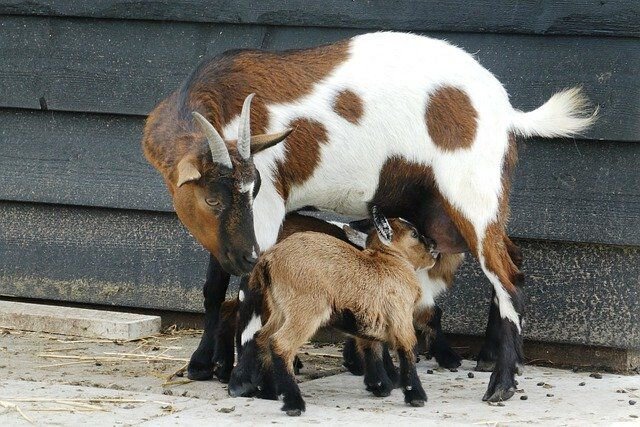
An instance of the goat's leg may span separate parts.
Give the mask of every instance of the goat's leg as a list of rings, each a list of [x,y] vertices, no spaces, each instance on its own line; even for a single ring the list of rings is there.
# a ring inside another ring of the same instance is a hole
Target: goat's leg
[[[364,375],[364,366],[363,355],[359,352],[357,347],[355,338],[348,338],[345,342],[343,349],[343,365],[351,374],[359,376]]]
[[[246,397],[253,396],[260,391],[259,387],[268,390],[274,389],[269,384],[265,384],[270,377],[262,371],[261,365],[258,361],[259,347],[254,336],[262,327],[263,298],[259,290],[249,288],[247,278],[243,278],[240,284],[238,318],[236,332],[236,345],[238,353],[238,362],[231,374],[228,390],[230,395],[235,397],[240,396]],[[275,395],[260,396],[274,399]]]
[[[378,397],[385,397],[390,395],[397,380],[397,374],[387,348],[381,342],[362,339],[358,338],[356,342],[359,352],[363,353],[364,367],[364,381],[367,391],[371,392]],[[387,367],[393,370],[393,379],[391,379],[387,371]],[[388,360],[385,361],[385,354]]]
[[[214,369],[214,373],[219,380],[224,383],[228,382],[233,368],[234,360],[234,341],[237,319],[238,299],[231,299],[223,302],[221,309],[220,319],[217,327],[215,351],[213,357]]]
[[[405,402],[415,407],[419,407],[423,406],[427,400],[427,396],[421,383],[416,370],[413,348],[402,346],[398,348],[398,356],[400,363],[400,382],[404,395]]]
[[[439,306],[435,305],[432,309],[431,316],[427,324],[427,329],[424,334],[427,341],[428,356],[434,357],[438,364],[442,367],[448,369],[455,369],[461,366],[462,358],[452,349],[443,332],[441,321],[442,311]]]
[[[192,355],[187,370],[188,378],[194,380],[208,380],[212,378],[214,373],[214,365],[213,358],[216,342],[216,334],[221,305],[225,299],[230,277],[214,257],[210,255],[206,278],[203,289],[205,313],[205,322],[203,335],[198,347]]]
[[[442,279],[434,279],[430,277],[428,271],[422,271],[417,274],[422,287],[422,299],[414,314],[414,324],[419,331],[423,332],[430,355],[433,355],[440,366],[450,369],[459,367],[461,363],[461,357],[451,348],[444,335],[441,324],[441,317],[442,311],[435,303],[435,298],[448,287]]]
[[[522,296],[519,287],[523,280],[523,275],[512,261],[507,249],[500,231],[490,227],[483,240],[479,255],[479,259],[483,270],[493,286],[497,302],[499,317],[499,343],[495,367],[490,379],[487,391],[482,400],[495,401],[507,400],[514,395],[516,387],[515,380],[515,374],[520,372],[523,359],[521,328]]]
[[[477,362],[475,370],[486,372],[493,372],[499,351],[501,332],[502,329],[499,308],[499,303],[494,289],[492,289],[492,295],[490,303],[489,317],[485,334],[485,340],[477,358]],[[520,269],[522,265],[523,259],[522,253],[519,247],[512,242],[507,236],[505,236],[504,243],[511,260],[516,267]]]

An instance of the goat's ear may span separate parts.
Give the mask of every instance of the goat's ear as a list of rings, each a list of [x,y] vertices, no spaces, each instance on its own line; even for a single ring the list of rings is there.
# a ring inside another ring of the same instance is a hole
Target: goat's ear
[[[353,228],[350,225],[346,224],[342,226],[346,236],[351,243],[361,248],[365,248],[368,235],[360,231]]]
[[[387,219],[383,214],[379,212],[377,206],[373,205],[371,209],[372,219],[378,235],[382,243],[386,245],[390,245],[393,236],[393,232],[391,227]]]
[[[191,182],[197,180],[201,177],[201,174],[197,167],[197,160],[192,156],[186,156],[181,159],[176,168],[177,172],[177,181],[176,183],[177,187],[180,187],[186,183]]]
[[[250,150],[252,155],[269,148],[279,143],[285,139],[294,129],[285,129],[287,130],[277,133],[256,135],[251,137],[251,141]]]

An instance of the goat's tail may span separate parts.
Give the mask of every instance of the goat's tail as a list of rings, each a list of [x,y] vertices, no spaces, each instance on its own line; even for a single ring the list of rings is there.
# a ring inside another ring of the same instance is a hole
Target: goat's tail
[[[591,126],[597,120],[598,108],[592,109],[587,98],[580,87],[573,87],[554,94],[550,99],[537,109],[529,112],[514,111],[511,123],[511,131],[526,137],[537,136],[548,138],[555,137],[566,137],[579,134]]]

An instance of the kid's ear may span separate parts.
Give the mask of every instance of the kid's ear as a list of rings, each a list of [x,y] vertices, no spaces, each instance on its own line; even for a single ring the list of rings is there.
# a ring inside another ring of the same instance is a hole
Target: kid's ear
[[[390,245],[393,236],[393,232],[391,227],[387,219],[383,214],[379,212],[377,206],[373,205],[371,209],[372,219],[378,235],[382,243],[386,245]]]

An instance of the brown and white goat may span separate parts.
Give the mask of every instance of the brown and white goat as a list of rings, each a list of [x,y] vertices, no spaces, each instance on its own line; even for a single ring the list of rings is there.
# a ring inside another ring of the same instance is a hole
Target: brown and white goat
[[[306,408],[293,374],[293,362],[299,348],[324,325],[330,325],[358,337],[385,342],[397,349],[400,362],[400,381],[406,402],[414,406],[423,406],[427,398],[416,371],[413,350],[416,344],[416,338],[413,328],[413,312],[421,298],[421,287],[415,271],[433,268],[437,257],[434,253],[435,243],[424,238],[412,224],[400,219],[387,219],[375,213],[376,231],[368,240],[366,249],[361,251],[342,241],[325,234],[310,232],[298,233],[282,241],[264,253],[252,273],[249,282],[249,290],[268,307],[269,315],[267,322],[258,332],[256,340],[262,357],[262,361],[272,373],[278,394],[283,394],[284,405],[282,409],[289,415],[300,415]]]
[[[274,245],[286,213],[309,206],[363,218],[374,203],[387,215],[403,217],[415,224],[422,233],[433,237],[442,253],[470,250],[493,286],[494,298],[490,319],[494,322],[495,366],[484,400],[506,400],[515,393],[515,374],[522,361],[521,328],[522,299],[519,285],[523,277],[510,251],[506,230],[511,174],[516,158],[515,136],[565,137],[581,132],[595,120],[587,112],[585,98],[577,88],[558,92],[534,112],[515,111],[502,84],[469,54],[447,42],[413,34],[378,32],[319,47],[281,52],[235,51],[202,62],[183,85],[148,116],[143,143],[146,158],[163,174],[180,219],[216,259],[228,273],[249,274],[259,253]],[[205,302],[215,316],[226,291],[225,277],[208,271],[220,286],[205,285]],[[422,273],[423,305],[433,305],[434,297],[443,287]],[[250,125],[253,132],[273,135],[250,138],[248,112],[251,92],[256,94]],[[244,334],[251,337],[251,324]],[[287,128],[296,130],[287,138]],[[272,145],[285,137],[285,143]]]

